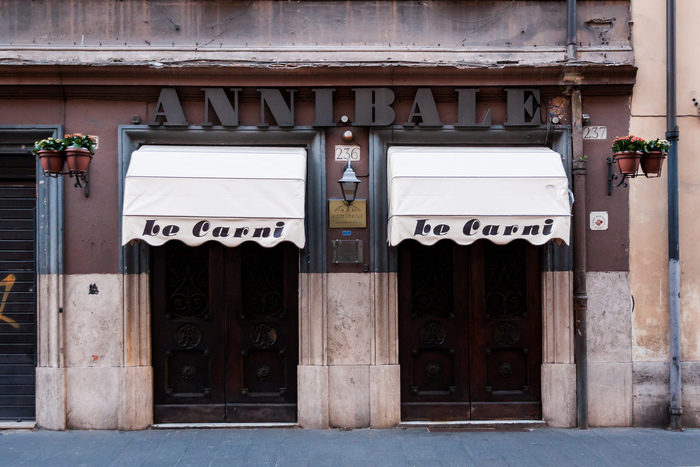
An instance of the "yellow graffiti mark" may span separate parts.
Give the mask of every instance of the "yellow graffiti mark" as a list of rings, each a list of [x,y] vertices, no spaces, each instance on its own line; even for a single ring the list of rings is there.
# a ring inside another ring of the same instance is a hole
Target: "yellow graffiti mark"
[[[14,275],[10,274],[0,282],[0,287],[4,287],[4,293],[0,302],[0,320],[4,321],[12,325],[14,328],[19,329],[19,325],[15,321],[10,318],[5,316],[2,314],[10,291],[14,284],[16,279]]]

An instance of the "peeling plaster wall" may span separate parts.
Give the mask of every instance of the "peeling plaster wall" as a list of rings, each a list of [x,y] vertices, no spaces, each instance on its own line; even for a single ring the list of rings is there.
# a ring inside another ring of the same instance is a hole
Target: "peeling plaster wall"
[[[190,64],[208,59],[220,62],[319,62],[366,61],[375,63],[441,61],[482,63],[544,63],[566,60],[566,2],[498,1],[411,2],[397,1],[304,1],[280,2],[269,0],[204,2],[200,1],[138,0],[92,0],[52,1],[0,0],[0,60],[15,62],[82,63],[176,62]],[[629,0],[578,1],[578,34],[583,60],[605,63],[631,62]]]
[[[635,304],[632,320],[635,393],[635,425],[667,424],[669,339],[668,316],[668,264],[667,179],[665,170],[660,180],[636,179],[630,185],[630,228],[631,286]],[[700,162],[697,149],[700,144],[700,117],[692,99],[700,99],[700,63],[696,61],[697,21],[700,16],[700,3],[693,0],[677,0],[677,100],[680,137],[678,149],[679,168],[681,294],[681,344],[683,375],[683,419],[685,426],[697,426],[700,415],[697,399],[700,383],[688,370],[697,367],[700,360],[700,265],[697,261],[698,253],[697,232],[700,227]],[[665,7],[665,3],[652,0],[633,0],[634,42],[638,71],[632,104],[631,133],[646,139],[666,136],[666,98]]]

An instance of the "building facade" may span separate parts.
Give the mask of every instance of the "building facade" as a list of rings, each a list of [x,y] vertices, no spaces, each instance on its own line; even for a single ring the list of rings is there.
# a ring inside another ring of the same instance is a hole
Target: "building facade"
[[[666,169],[660,183],[644,183],[644,179],[630,184],[630,255],[632,292],[634,307],[625,346],[631,368],[631,393],[626,396],[633,423],[638,426],[663,425],[668,420],[670,343],[669,318],[668,180]],[[698,66],[692,58],[693,52],[692,25],[700,10],[694,2],[678,1],[676,5],[676,89],[677,122],[679,129],[678,152],[678,182],[680,257],[680,346],[682,424],[688,427],[698,426],[699,383],[698,378],[698,330],[697,273],[694,259],[697,255],[692,236],[696,226],[694,194],[697,181],[693,171],[697,154],[696,143],[699,135],[697,82]],[[632,5],[636,62],[639,69],[631,106],[631,133],[647,138],[666,137],[667,120],[666,69],[666,27],[660,27],[659,18],[666,18],[666,5],[653,2],[635,0]]]
[[[367,2],[31,2],[3,1],[3,14],[0,119],[3,208],[0,270],[5,286],[2,331],[6,367],[15,373],[2,418],[35,418],[39,426],[52,429],[139,429],[165,422],[292,422],[306,428],[394,426],[403,421],[534,419],[569,428],[577,425],[577,386],[589,390],[587,417],[592,425],[631,425],[631,364],[618,341],[631,328],[628,189],[616,188],[608,195],[608,151],[613,137],[628,134],[634,74],[629,1],[577,2],[576,41],[567,41],[567,2],[477,1],[441,3]],[[45,177],[31,152],[34,140],[76,132],[98,136],[87,192],[70,177]],[[356,200],[345,204],[338,185],[349,159],[360,182]],[[588,315],[588,351],[575,342],[575,312]],[[536,190],[559,193],[556,203]],[[590,223],[591,213],[605,218],[602,225]]]

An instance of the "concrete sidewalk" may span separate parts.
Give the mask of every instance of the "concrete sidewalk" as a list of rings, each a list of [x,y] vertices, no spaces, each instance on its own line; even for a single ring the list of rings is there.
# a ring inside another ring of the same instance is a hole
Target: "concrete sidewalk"
[[[40,430],[11,430],[0,432],[0,466],[8,466],[266,466],[469,466],[700,466],[700,429],[673,432],[657,429],[640,429],[626,428],[581,430],[544,428],[510,432],[488,431],[450,431],[446,429],[396,428],[384,430],[361,429],[352,431],[287,429],[225,429],[153,430],[129,432],[103,431],[80,431],[52,432]]]

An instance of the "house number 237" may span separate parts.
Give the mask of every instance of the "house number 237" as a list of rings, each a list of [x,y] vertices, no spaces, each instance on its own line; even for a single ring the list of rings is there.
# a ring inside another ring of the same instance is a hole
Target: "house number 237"
[[[583,138],[586,139],[603,140],[607,138],[607,128],[604,126],[583,126]]]

